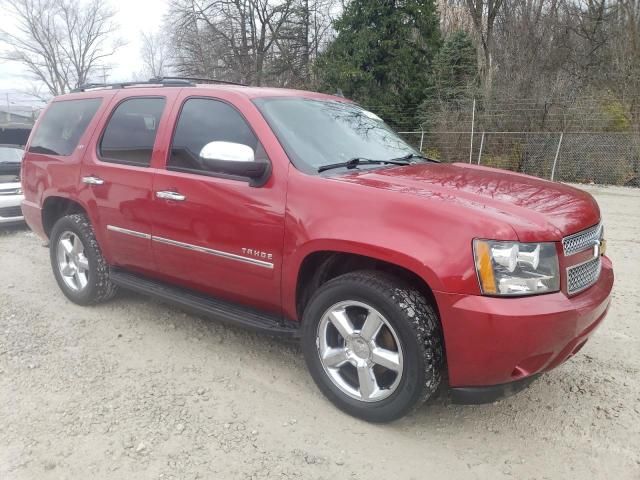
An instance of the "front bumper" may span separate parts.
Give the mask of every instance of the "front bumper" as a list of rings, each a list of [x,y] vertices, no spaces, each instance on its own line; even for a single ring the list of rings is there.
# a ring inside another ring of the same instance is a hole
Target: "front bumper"
[[[502,298],[434,292],[440,312],[444,334],[450,387],[455,388],[498,386],[525,379],[558,366],[578,351],[605,317],[608,310],[614,277],[610,260],[603,256],[601,276],[595,285],[570,298],[561,292],[530,297]]]
[[[24,199],[23,195],[0,195],[0,225],[12,223],[21,222],[24,220],[23,214],[20,207],[23,199]]]

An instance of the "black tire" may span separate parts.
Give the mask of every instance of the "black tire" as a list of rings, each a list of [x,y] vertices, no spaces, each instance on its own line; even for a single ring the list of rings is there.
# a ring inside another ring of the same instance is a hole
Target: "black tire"
[[[86,216],[82,214],[72,214],[59,219],[53,226],[50,237],[50,259],[55,278],[60,288],[67,298],[78,305],[87,305],[100,303],[109,300],[115,295],[117,288],[109,279],[109,267],[103,256],[95,236],[92,225]],[[70,232],[76,235],[82,242],[84,249],[84,254],[88,261],[88,280],[86,286],[79,291],[75,291],[66,284],[58,264],[57,253],[58,244],[61,237],[66,232]]]
[[[305,359],[311,375],[323,394],[339,408],[349,414],[371,422],[387,422],[395,420],[409,413],[433,395],[441,382],[444,359],[441,327],[436,311],[423,295],[397,278],[380,272],[366,271],[356,271],[333,279],[321,286],[310,300],[303,315],[302,342]],[[323,368],[318,351],[318,327],[326,311],[343,300],[361,302],[371,306],[383,315],[394,328],[402,348],[405,366],[399,383],[391,395],[379,401],[367,402],[350,397],[337,387]]]

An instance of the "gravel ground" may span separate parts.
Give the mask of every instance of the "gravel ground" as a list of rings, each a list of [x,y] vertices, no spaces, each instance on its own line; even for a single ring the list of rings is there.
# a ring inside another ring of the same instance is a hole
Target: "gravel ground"
[[[605,216],[609,251],[617,270],[613,304],[607,320],[580,354],[514,397],[489,405],[468,407],[452,405],[444,394],[408,417],[389,425],[371,425],[342,414],[323,398],[307,374],[298,346],[198,318],[136,294],[123,293],[107,304],[86,309],[72,304],[60,293],[50,271],[48,253],[38,238],[22,228],[0,231],[0,479],[39,479],[352,478],[507,478],[530,479],[557,478],[640,478],[640,190],[592,187]]]

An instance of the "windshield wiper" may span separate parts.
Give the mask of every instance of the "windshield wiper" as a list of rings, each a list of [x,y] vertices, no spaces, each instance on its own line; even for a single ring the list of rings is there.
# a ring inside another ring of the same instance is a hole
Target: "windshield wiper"
[[[420,154],[414,153],[409,153],[409,154],[399,157],[383,160],[378,160],[359,157],[354,157],[347,161],[333,164],[323,165],[318,168],[318,173],[328,170],[338,168],[344,168],[351,169],[355,168],[359,165],[376,164],[412,165],[415,162],[410,162],[411,159],[422,159],[431,162],[440,163],[440,161],[436,159]]]
[[[343,168],[351,169],[355,168],[359,165],[378,164],[410,165],[412,163],[402,157],[403,158],[384,160],[378,160],[370,159],[359,157],[354,157],[347,161],[333,164],[324,165],[319,167],[318,170],[319,173],[328,170],[338,168]]]
[[[422,154],[410,153],[404,156],[395,158],[390,160],[391,161],[407,161],[414,158],[418,159],[422,159],[431,162],[440,163],[440,161],[431,157]]]

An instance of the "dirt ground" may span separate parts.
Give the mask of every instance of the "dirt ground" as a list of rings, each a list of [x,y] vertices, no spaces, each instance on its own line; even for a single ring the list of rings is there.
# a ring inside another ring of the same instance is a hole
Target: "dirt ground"
[[[388,425],[370,425],[339,412],[320,394],[307,373],[298,346],[212,322],[132,293],[120,293],[113,302],[88,309],[71,304],[59,291],[50,271],[48,252],[37,237],[23,228],[0,231],[0,479],[189,479],[204,478],[361,479],[490,478],[545,479],[640,478],[640,189],[591,187],[603,210],[610,254],[616,270],[615,298],[608,318],[580,354],[515,397],[485,406],[455,406],[443,395],[402,420]]]

